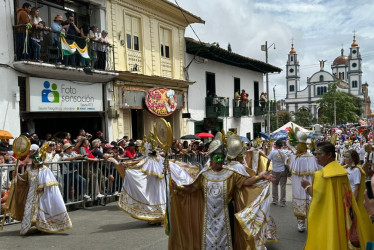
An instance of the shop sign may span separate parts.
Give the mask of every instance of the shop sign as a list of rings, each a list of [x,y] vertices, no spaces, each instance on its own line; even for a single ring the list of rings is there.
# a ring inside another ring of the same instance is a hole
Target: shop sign
[[[53,112],[57,111],[64,112],[94,112],[103,111],[102,89],[102,85],[95,83],[95,84],[79,82],[75,82],[64,80],[60,80],[30,77],[28,83],[28,111],[33,112]]]
[[[177,98],[174,90],[165,88],[157,87],[151,89],[147,91],[145,98],[145,103],[149,110],[149,111],[158,116],[168,116],[172,114],[175,110],[177,106]]]

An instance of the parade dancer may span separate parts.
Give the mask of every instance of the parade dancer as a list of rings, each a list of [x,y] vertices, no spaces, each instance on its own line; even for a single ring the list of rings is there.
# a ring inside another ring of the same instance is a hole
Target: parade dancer
[[[306,142],[307,138],[307,134],[300,131],[296,131],[296,135],[297,143],[296,150],[290,144],[289,146],[293,152],[293,155],[291,155],[291,159],[290,170],[292,174],[291,178],[292,182],[292,205],[294,213],[297,219],[297,227],[299,232],[304,232],[306,228],[306,223],[305,223],[307,216],[311,198],[305,191],[301,184],[301,180],[306,180],[312,183],[313,181],[314,172],[321,168],[317,163],[315,158],[312,153],[307,152],[307,146]],[[294,136],[289,138],[295,138]]]
[[[264,172],[257,176],[251,176],[246,172],[244,167],[237,162],[229,164],[224,164],[227,152],[234,150],[229,147],[235,147],[235,143],[231,143],[229,138],[225,143],[223,134],[219,131],[209,146],[208,155],[211,157],[210,166],[205,167],[199,174],[194,182],[190,185],[178,185],[173,182],[173,187],[174,191],[171,191],[171,229],[169,239],[169,249],[256,249],[255,241],[258,234],[264,227],[261,225],[266,224],[266,215],[262,214],[261,207],[252,207],[253,203],[243,203],[242,211],[235,211],[231,214],[228,204],[240,194],[241,190],[256,183],[262,179],[273,180],[273,177],[266,172]],[[233,234],[232,225],[230,222],[230,216],[234,216],[241,229]],[[256,197],[255,202],[258,204],[263,204],[265,199],[268,195],[268,193]],[[234,200],[234,204],[242,202],[246,200],[246,198],[242,200]],[[188,208],[193,207],[197,208],[196,211]],[[270,190],[265,188],[264,193]],[[266,200],[269,207],[270,201]],[[204,223],[201,228],[200,222]],[[245,191],[241,195],[246,195]],[[264,240],[260,242],[264,245]]]
[[[72,224],[68,214],[58,186],[59,184],[50,169],[44,165],[38,151],[37,151],[29,157],[32,161],[31,166],[27,168],[24,174],[17,176],[23,181],[28,181],[29,187],[22,221],[20,234],[25,235],[29,230],[34,225],[38,230],[51,233],[61,232],[72,228]]]

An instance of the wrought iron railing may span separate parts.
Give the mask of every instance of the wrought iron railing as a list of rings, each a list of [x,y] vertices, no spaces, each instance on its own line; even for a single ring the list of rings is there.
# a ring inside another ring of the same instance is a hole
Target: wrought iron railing
[[[33,28],[27,29],[26,25],[16,25],[14,28],[14,37],[15,61],[19,61],[24,60],[29,61],[33,61],[41,63],[58,64],[73,67],[87,67],[98,70],[115,71],[114,52],[114,48],[112,45],[92,39],[77,36],[63,35],[59,32],[52,31],[48,29]],[[69,55],[64,52],[63,48],[68,48],[62,44],[62,36],[68,44],[75,52]],[[87,45],[87,51],[85,49]]]

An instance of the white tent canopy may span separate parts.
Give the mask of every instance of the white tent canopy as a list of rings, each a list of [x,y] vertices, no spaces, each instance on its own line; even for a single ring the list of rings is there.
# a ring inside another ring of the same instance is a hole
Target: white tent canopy
[[[299,128],[299,130],[308,134],[310,133],[310,131],[304,128],[299,125],[296,125],[298,124],[291,122],[289,122],[287,123],[281,127],[271,133],[273,134],[282,130],[286,130],[288,128],[293,126],[294,129]]]

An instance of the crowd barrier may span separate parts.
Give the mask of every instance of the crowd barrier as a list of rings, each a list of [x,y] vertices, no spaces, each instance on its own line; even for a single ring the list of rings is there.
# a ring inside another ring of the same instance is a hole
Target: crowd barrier
[[[113,163],[105,160],[101,160],[96,162],[90,162],[86,160],[77,160],[75,161],[62,161],[43,164],[51,169],[59,184],[58,186],[65,202],[66,206],[76,205],[80,205],[84,208],[89,201],[91,206],[98,205],[104,205],[114,197],[119,196],[122,186],[123,181],[120,175],[116,169]],[[15,170],[15,164],[2,164],[0,167],[0,184],[2,197],[10,187],[13,174]],[[168,158],[172,160],[176,160],[195,165],[198,164],[202,168],[208,159],[207,155],[197,154],[191,154],[189,155],[169,155]],[[8,215],[6,215],[5,225],[8,224],[17,223]],[[22,174],[26,168],[18,166],[18,172]],[[119,160],[119,162],[125,162],[130,160],[127,157]],[[3,220],[3,198],[0,219]]]

